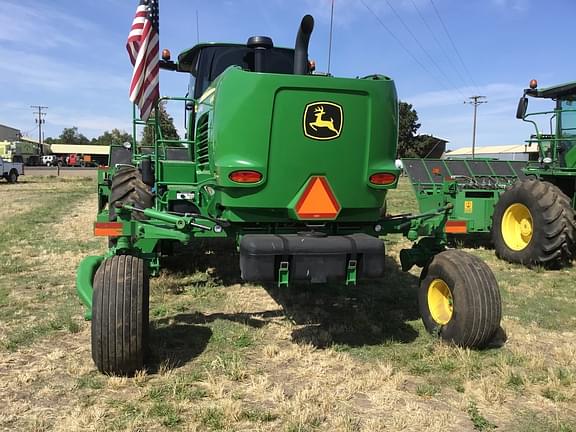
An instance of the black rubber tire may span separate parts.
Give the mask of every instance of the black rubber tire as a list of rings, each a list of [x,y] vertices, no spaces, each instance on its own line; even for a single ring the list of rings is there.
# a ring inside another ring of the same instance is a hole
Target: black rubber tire
[[[8,182],[13,184],[17,182],[18,178],[18,174],[16,170],[12,169],[9,173],[7,179]]]
[[[110,374],[121,375],[130,375],[144,366],[144,357],[147,349],[149,318],[149,278],[146,267],[142,259],[128,255],[119,255],[106,259],[95,273],[94,284],[91,333],[92,339],[92,357],[99,371]]]
[[[556,186],[548,182],[532,179],[518,181],[508,190],[501,195],[493,213],[492,238],[496,254],[500,258],[513,263],[518,263],[530,266],[541,266],[547,268],[559,268],[570,262],[574,256],[576,244],[576,224],[575,213],[572,207],[570,199]],[[516,203],[524,204],[529,210],[533,220],[533,232],[531,242],[522,250],[517,251],[509,248],[504,241],[501,227],[504,214],[507,208]]]
[[[115,205],[118,201],[124,204],[130,204],[138,208],[145,209],[153,207],[154,196],[147,185],[142,182],[141,174],[136,167],[128,166],[121,166],[112,179],[109,206],[109,219],[112,221],[116,220],[116,210]],[[143,213],[139,212],[132,212],[132,218],[136,220],[143,220],[147,219]]]
[[[424,325],[428,332],[438,335],[444,340],[462,347],[479,348],[485,347],[491,340],[500,326],[502,312],[501,299],[498,284],[492,272],[485,262],[474,256],[458,250],[447,250],[436,255],[422,273],[418,292],[419,308]],[[430,285],[435,279],[442,279],[447,285],[452,297],[452,315],[449,321],[443,325],[436,322],[432,316],[428,303],[428,292]]]

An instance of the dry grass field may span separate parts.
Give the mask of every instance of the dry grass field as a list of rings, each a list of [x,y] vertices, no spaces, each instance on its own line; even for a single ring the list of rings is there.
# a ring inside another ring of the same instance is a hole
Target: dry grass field
[[[168,262],[165,271],[151,282],[151,351],[149,367],[132,378],[103,376],[96,371],[90,356],[90,324],[83,320],[83,310],[74,292],[75,268],[84,255],[102,253],[106,241],[91,236],[96,200],[94,179],[25,176],[15,185],[0,183],[0,431],[278,431],[289,432],[338,431],[576,431],[576,269],[549,272],[533,270],[497,261],[491,250],[471,250],[489,262],[499,281],[504,303],[503,326],[509,338],[503,347],[476,352],[443,344],[426,334],[418,316],[416,298],[418,270],[405,274],[398,269],[398,251],[408,244],[400,237],[388,238],[387,278],[357,287],[334,286],[282,288],[241,284],[234,249],[228,244],[203,246],[181,258]],[[403,212],[416,206],[408,183],[392,194],[389,209]]]

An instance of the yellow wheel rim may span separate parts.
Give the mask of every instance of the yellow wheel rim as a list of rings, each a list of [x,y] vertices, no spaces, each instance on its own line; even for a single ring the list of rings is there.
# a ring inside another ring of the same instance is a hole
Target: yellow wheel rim
[[[433,320],[440,325],[446,325],[451,320],[453,313],[453,298],[449,288],[445,281],[441,279],[434,279],[430,284],[428,288],[427,301],[428,299],[428,307]]]
[[[504,241],[507,247],[515,251],[520,251],[526,248],[532,239],[533,233],[533,220],[529,209],[524,204],[516,203],[509,206],[505,211],[502,219],[501,230]]]

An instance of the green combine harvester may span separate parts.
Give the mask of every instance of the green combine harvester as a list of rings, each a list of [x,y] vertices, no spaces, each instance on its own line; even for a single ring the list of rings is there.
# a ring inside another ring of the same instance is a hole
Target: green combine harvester
[[[576,82],[538,89],[536,80],[532,80],[519,103],[516,117],[532,124],[536,133],[526,142],[530,145],[537,144],[539,151],[538,160],[530,162],[475,159],[434,160],[430,159],[404,159],[403,163],[414,187],[421,211],[427,211],[448,204],[453,206],[448,216],[446,230],[453,241],[488,241],[492,243],[498,257],[513,263],[550,268],[559,268],[571,262],[576,254],[576,122]],[[527,113],[528,100],[527,96],[554,100],[555,109],[551,111]],[[544,133],[537,124],[537,119],[544,119],[546,125],[550,125],[550,133]]]
[[[398,116],[398,102],[394,82],[386,76],[374,75],[355,80],[311,73],[307,50],[314,21],[308,14],[302,20],[294,49],[276,48],[269,37],[249,37],[247,44],[200,44],[180,54],[175,62],[164,56],[162,68],[190,75],[189,97],[163,98],[158,102],[181,101],[187,108],[187,140],[164,140],[158,114],[147,123],[155,128],[156,137],[153,148],[140,147],[136,142],[111,148],[108,168],[98,172],[98,212],[94,234],[110,238],[107,255],[86,257],[77,271],[77,290],[92,322],[92,356],[100,372],[129,375],[145,364],[149,310],[149,277],[159,273],[164,256],[172,254],[174,244],[202,247],[201,239],[231,238],[237,242],[242,280],[287,286],[295,282],[315,283],[340,282],[353,285],[364,279],[381,279],[385,274],[385,247],[380,237],[392,233],[402,233],[415,244],[400,254],[405,272],[415,265],[423,267],[419,293],[420,310],[427,330],[463,347],[487,346],[501,323],[501,301],[496,279],[484,261],[462,252],[446,249],[445,223],[453,205],[444,204],[418,215],[380,216],[388,190],[396,188],[399,172],[395,165]],[[135,116],[135,125],[144,123]]]

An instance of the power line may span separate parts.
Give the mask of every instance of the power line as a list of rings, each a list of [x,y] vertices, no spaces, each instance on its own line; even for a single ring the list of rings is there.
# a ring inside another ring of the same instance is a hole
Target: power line
[[[447,27],[444,22],[433,0],[429,0],[432,5],[436,15],[442,26],[456,54],[462,65],[464,70],[468,76],[470,80],[478,91],[478,86],[472,77],[461,56],[449,32]]]
[[[444,84],[440,81],[439,81],[435,75],[431,73],[429,69],[406,47],[400,38],[397,37],[372,9],[368,6],[364,0],[359,0],[363,5],[375,18],[379,23],[389,34],[399,45],[428,75],[436,80],[444,89],[448,90]]]
[[[411,1],[420,18],[427,28],[432,36],[438,47],[439,47],[443,54],[450,64],[451,67],[456,73],[464,85],[468,85],[467,84],[466,80],[454,63],[451,57],[445,49],[443,45],[440,41],[436,35],[436,33],[426,19],[419,8],[414,0]]]
[[[391,10],[396,17],[405,29],[410,35],[419,47],[424,53],[448,83],[450,85],[461,94],[462,97],[466,97],[465,96],[458,87],[453,84],[450,79],[447,75],[440,67],[433,57],[431,56],[423,45],[393,6],[392,5],[389,0],[385,0]]]

